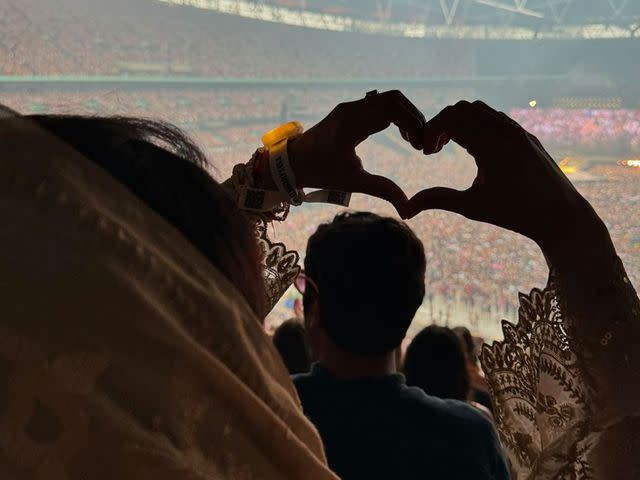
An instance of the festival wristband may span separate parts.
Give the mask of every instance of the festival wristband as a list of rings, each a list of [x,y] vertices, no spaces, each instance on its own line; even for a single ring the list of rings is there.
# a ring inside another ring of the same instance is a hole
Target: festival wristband
[[[245,186],[243,186],[238,189],[238,205],[241,209],[256,212],[268,212],[273,210],[284,203],[288,203],[288,198],[284,196],[278,191],[267,190]]]
[[[302,189],[298,189],[296,179],[288,155],[288,138],[286,138],[269,147],[269,165],[273,181],[282,195],[287,197],[290,204],[297,205],[304,203],[327,203],[341,206],[348,207],[350,203],[351,193],[335,190],[328,190],[322,189],[305,194]]]
[[[287,147],[288,138],[272,146],[269,150],[269,161],[271,173],[274,182],[282,196],[287,198],[289,203],[296,206],[305,203],[327,203],[341,206],[348,207],[350,203],[351,193],[337,190],[324,189],[315,191],[305,194],[302,189],[298,189],[294,173],[289,160]]]
[[[288,157],[288,140],[286,138],[269,147],[269,164],[272,178],[280,193],[287,197],[290,204],[296,205],[300,205],[304,198],[304,193],[301,189],[297,189],[296,179]]]
[[[337,190],[317,190],[304,195],[303,203],[324,203],[337,205],[345,207],[349,206],[351,197],[351,193]]]
[[[298,188],[295,175],[288,156],[288,140],[299,136],[304,130],[300,122],[289,122],[273,129],[262,137],[264,147],[257,150],[249,163],[245,165],[239,164],[234,167],[232,182],[238,204],[241,209],[256,212],[269,212],[279,209],[285,204],[299,205],[304,202],[311,203],[326,203],[349,207],[351,193],[335,190],[317,190],[306,194],[303,190]],[[271,177],[272,184],[278,189],[264,188],[267,174]]]

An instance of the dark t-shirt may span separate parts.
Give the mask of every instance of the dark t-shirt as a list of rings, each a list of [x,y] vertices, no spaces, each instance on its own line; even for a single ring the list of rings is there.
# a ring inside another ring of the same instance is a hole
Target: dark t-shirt
[[[481,412],[462,402],[431,397],[418,388],[407,386],[401,373],[378,378],[344,381],[337,380],[324,368],[315,363],[310,372],[292,377],[305,413],[319,431],[324,443],[330,467],[343,479],[509,479],[508,469],[493,425]]]

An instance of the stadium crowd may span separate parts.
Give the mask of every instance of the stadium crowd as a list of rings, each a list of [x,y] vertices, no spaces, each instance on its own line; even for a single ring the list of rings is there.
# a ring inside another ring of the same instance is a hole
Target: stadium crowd
[[[299,116],[316,120],[327,114],[332,105],[362,96],[362,89],[345,86],[327,87],[229,87],[207,86],[199,88],[181,86],[173,88],[107,89],[99,88],[55,90],[49,87],[45,89],[9,90],[1,92],[2,103],[23,113],[58,113],[71,112],[89,114],[106,114],[111,115],[126,114],[157,118],[171,118],[179,125],[194,126],[234,121],[248,121],[255,122],[261,119],[271,120],[283,116]],[[445,103],[471,97],[473,91],[468,88],[447,88],[415,87],[406,89],[408,96],[428,114],[433,114]]]
[[[578,145],[584,148],[605,153],[623,148],[632,149],[636,151],[640,150],[640,110],[622,109],[597,109],[591,110],[577,109],[573,110],[552,108],[546,109],[529,108],[515,110],[511,112],[512,117],[539,138],[543,142],[558,146],[573,146]]]
[[[260,142],[260,136],[280,121],[281,117],[306,119],[307,125],[326,114],[327,106],[360,96],[361,92],[351,88],[256,88],[168,89],[61,91],[23,91],[2,93],[2,103],[23,113],[62,112],[82,112],[92,114],[123,114],[172,120],[190,133],[212,158],[217,178],[224,179],[236,163],[244,162]],[[510,232],[467,221],[457,215],[438,211],[427,213],[409,222],[425,245],[428,260],[427,277],[430,286],[423,308],[419,310],[413,332],[421,325],[434,321],[444,324],[464,323],[487,337],[498,335],[501,317],[514,318],[517,312],[517,293],[546,282],[546,266],[536,244]],[[639,139],[640,111],[600,111],[527,109],[512,112],[515,118],[561,152],[562,148],[597,149],[599,145],[629,141],[627,149],[634,149]],[[638,214],[640,170],[618,166],[586,167],[595,181],[579,183],[578,188],[592,203],[605,221],[633,280],[640,282],[640,218]],[[423,158],[406,148],[398,135],[385,133],[375,137],[375,142],[363,146],[360,152],[368,169],[389,175],[411,195],[423,188],[425,179],[432,185],[445,185],[460,188],[470,185],[475,174],[473,162],[462,149],[450,148],[436,157]],[[328,220],[338,209],[326,206],[305,205],[293,210],[286,226],[274,225],[278,235],[290,248],[303,252],[306,241],[319,222]],[[442,105],[473,94],[463,89],[439,90],[416,88],[408,90],[408,96],[428,115]],[[354,195],[351,208],[390,214],[394,211],[385,203],[371,197]],[[274,326],[291,315],[297,297],[293,289],[269,319]]]
[[[0,59],[0,75],[100,75],[143,74],[286,79],[297,78],[350,78],[359,77],[410,78],[468,76],[472,71],[471,49],[465,44],[441,40],[425,49],[425,42],[416,42],[411,39],[392,38],[294,28],[267,22],[254,21],[194,8],[176,7],[153,0],[61,0],[54,2],[43,2],[39,0],[7,0],[0,3]],[[407,57],[417,61],[406,62]]]

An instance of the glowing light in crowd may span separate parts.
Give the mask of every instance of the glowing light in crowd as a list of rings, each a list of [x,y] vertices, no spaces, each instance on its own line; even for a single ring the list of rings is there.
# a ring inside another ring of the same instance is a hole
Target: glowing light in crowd
[[[537,101],[534,99],[529,102],[529,106],[532,108],[535,108],[537,105]]]
[[[564,157],[559,163],[560,168],[564,174],[571,174],[576,173],[579,169],[581,161],[571,157]]]
[[[630,159],[628,160],[623,160],[619,162],[620,165],[637,168],[640,168],[640,159]]]

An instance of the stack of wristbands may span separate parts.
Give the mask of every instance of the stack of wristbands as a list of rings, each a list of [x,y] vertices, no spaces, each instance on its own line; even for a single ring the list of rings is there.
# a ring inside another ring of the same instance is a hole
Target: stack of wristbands
[[[303,133],[303,126],[298,122],[290,122],[275,128],[261,137],[265,149],[259,149],[248,164],[235,166],[233,172],[233,184],[238,196],[238,203],[241,209],[256,212],[269,212],[282,209],[283,204],[294,205],[300,205],[305,202],[310,203],[326,203],[340,205],[346,207],[350,204],[351,193],[335,190],[317,190],[307,194],[301,189],[297,188],[295,176],[288,157],[287,141]],[[265,152],[268,153],[269,171],[278,190],[266,190],[255,186],[253,175],[255,164]]]

